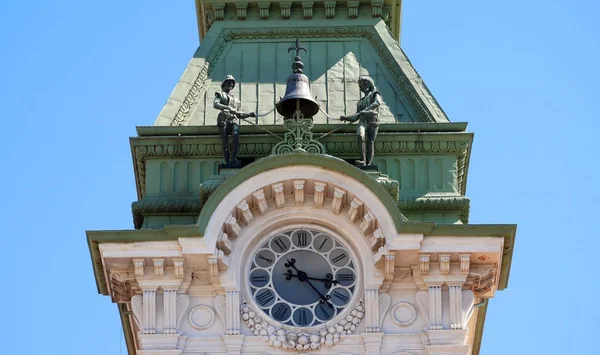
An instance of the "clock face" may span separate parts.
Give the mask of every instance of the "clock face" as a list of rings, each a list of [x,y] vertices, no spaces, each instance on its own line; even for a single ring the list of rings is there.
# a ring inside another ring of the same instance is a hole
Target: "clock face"
[[[286,325],[300,327],[309,327],[325,323],[331,320],[350,304],[355,294],[357,277],[356,264],[347,248],[337,239],[326,233],[309,229],[295,229],[275,234],[262,244],[252,256],[248,278],[251,296],[259,307],[274,320]]]

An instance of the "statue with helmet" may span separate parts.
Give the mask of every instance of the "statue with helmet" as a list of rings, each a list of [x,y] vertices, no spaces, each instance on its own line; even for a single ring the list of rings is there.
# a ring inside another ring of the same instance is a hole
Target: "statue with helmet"
[[[241,164],[237,159],[239,144],[239,120],[255,116],[254,112],[247,113],[241,112],[241,103],[231,92],[235,86],[236,82],[232,75],[227,75],[221,84],[221,91],[215,93],[215,97],[213,103],[213,107],[221,111],[218,115],[217,120],[217,124],[222,141],[222,146],[225,163],[222,167],[233,168],[240,168]]]
[[[341,121],[354,122],[358,121],[357,133],[358,139],[358,148],[361,153],[361,160],[356,161],[356,165],[364,168],[373,167],[374,151],[374,144],[379,128],[379,107],[382,103],[382,99],[380,94],[376,89],[373,80],[369,77],[363,76],[358,79],[358,84],[361,91],[364,95],[357,103],[357,112],[352,115],[339,117]]]

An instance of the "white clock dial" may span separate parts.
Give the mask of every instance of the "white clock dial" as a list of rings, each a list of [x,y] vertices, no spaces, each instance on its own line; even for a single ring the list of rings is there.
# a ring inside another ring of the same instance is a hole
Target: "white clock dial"
[[[308,229],[294,229],[273,235],[253,253],[248,274],[250,293],[255,303],[271,318],[284,325],[299,327],[309,327],[327,323],[338,315],[351,303],[355,296],[357,272],[356,265],[349,250],[335,237],[319,231]]]

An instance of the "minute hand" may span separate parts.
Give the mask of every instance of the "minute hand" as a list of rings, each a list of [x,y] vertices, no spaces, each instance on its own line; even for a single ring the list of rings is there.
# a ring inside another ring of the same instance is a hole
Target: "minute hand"
[[[325,278],[318,278],[306,276],[306,279],[311,280],[322,281],[320,282],[337,284],[340,282],[338,280],[334,280]],[[291,269],[288,273],[285,273],[283,274],[289,277],[300,277],[296,274],[291,273]]]

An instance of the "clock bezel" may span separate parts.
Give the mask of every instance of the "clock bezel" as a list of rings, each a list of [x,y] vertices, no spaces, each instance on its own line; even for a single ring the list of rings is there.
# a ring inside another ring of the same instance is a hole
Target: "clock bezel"
[[[348,316],[359,303],[362,298],[364,287],[363,274],[363,267],[360,261],[359,255],[354,249],[353,245],[349,242],[340,234],[330,229],[317,224],[301,223],[297,223],[284,226],[265,232],[262,236],[255,238],[244,255],[245,261],[243,266],[244,272],[242,280],[245,300],[254,311],[261,317],[269,320],[272,324],[289,331],[300,332],[308,332],[315,331],[336,323]],[[354,266],[356,281],[354,285],[355,290],[352,294],[352,298],[339,313],[328,321],[316,325],[308,326],[296,326],[282,323],[273,318],[256,303],[252,294],[249,279],[253,258],[256,253],[261,247],[265,243],[276,234],[298,229],[307,229],[316,231],[327,234],[341,244],[345,250],[349,253]]]

